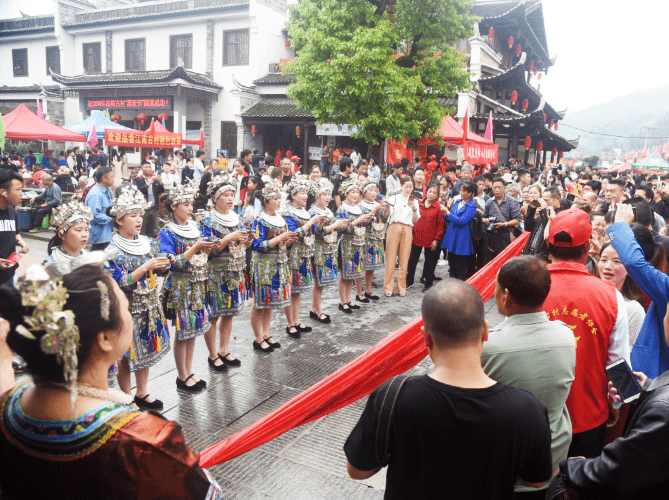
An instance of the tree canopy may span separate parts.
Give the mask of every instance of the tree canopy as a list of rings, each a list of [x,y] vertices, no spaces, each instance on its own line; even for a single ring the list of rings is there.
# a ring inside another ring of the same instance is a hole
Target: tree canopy
[[[289,87],[288,93],[302,108],[310,110],[320,122],[358,125],[357,137],[376,144],[384,138],[411,139],[434,135],[447,111],[439,102],[440,97],[454,97],[458,91],[469,90],[470,86],[463,53],[454,48],[458,40],[470,37],[475,19],[470,16],[471,0],[302,0],[291,9],[288,31],[297,55],[283,70],[295,73],[297,81]]]

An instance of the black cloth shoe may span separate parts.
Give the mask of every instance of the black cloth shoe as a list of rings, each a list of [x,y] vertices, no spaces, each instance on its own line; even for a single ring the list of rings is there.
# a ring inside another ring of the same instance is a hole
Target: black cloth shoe
[[[233,366],[240,366],[242,362],[238,359],[228,360],[227,357],[231,353],[227,353],[224,355],[219,355],[219,357],[226,365]]]
[[[281,347],[281,344],[270,336],[266,339],[264,339],[266,343],[268,343],[272,348],[277,349]],[[272,341],[274,342],[270,342],[270,338]]]
[[[310,311],[310,318],[325,324],[327,324],[331,323],[331,321],[330,316],[323,313],[320,316],[315,313],[316,312]]]
[[[299,332],[303,333],[307,333],[312,331],[312,328],[307,326],[303,326],[300,324],[294,326],[298,331]]]
[[[192,373],[185,381],[180,380],[177,376],[176,382],[177,388],[191,392],[196,392],[200,391],[204,386],[199,383],[203,381],[201,381],[191,386],[186,385],[187,380],[194,376],[193,375]]]
[[[348,305],[351,309],[356,310],[356,309],[360,309],[360,306],[352,304],[353,303],[349,302]]]
[[[380,298],[380,297],[371,293],[365,293],[365,297],[368,299],[375,301],[379,300]]]
[[[221,358],[219,356],[213,360],[209,358],[208,359],[208,363],[210,368],[211,368],[218,372],[225,372],[227,371],[227,367],[224,362],[222,364],[218,365],[215,364],[216,359],[217,359]]]
[[[260,343],[254,340],[253,343],[253,348],[256,350],[263,351],[261,352],[269,353],[273,352],[273,348],[270,343],[269,345],[268,343],[268,347],[264,348],[261,346],[262,342]]]
[[[437,276],[434,276],[433,279],[433,281],[438,281],[442,280],[442,278]]]
[[[352,310],[349,306],[348,308],[348,304],[343,304],[345,305],[339,304],[338,307],[339,310],[344,312],[348,314],[352,314]],[[344,306],[346,305],[347,307],[345,308]]]
[[[297,339],[301,337],[300,333],[297,328],[297,327],[292,326],[288,326],[287,328],[286,326],[286,333],[293,338],[295,338]],[[292,332],[291,329],[295,329],[297,331]]]
[[[363,295],[362,299],[359,295],[356,295],[356,300],[363,303],[368,303],[370,302],[369,298],[366,297],[366,295]]]
[[[144,398],[140,398],[137,396],[134,397],[134,402],[140,409],[147,410],[162,410],[164,405],[162,401],[156,399],[152,402],[145,401],[149,397],[148,393]]]

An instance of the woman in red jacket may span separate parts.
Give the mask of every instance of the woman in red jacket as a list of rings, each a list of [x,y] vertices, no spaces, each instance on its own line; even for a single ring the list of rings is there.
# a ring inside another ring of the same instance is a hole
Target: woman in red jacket
[[[442,279],[433,277],[440,251],[439,242],[444,234],[444,223],[439,202],[440,184],[435,181],[428,186],[425,199],[419,203],[420,217],[413,227],[413,241],[408,265],[407,278],[407,289],[413,285],[416,267],[423,249],[425,249],[425,262],[421,279],[425,285],[424,292],[431,287],[434,279]]]

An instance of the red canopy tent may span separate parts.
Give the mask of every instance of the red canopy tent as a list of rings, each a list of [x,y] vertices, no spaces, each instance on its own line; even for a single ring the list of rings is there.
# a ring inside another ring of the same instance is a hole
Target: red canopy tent
[[[25,141],[34,140],[40,140],[86,142],[87,138],[85,135],[72,132],[57,125],[40,118],[23,104],[21,104],[11,112],[3,116],[6,138]]]

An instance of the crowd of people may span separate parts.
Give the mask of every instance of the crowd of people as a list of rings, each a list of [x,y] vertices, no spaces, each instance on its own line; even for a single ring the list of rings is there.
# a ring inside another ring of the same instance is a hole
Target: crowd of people
[[[388,464],[386,498],[437,498],[446,487],[456,498],[545,498],[547,488],[570,488],[588,496],[656,498],[669,482],[662,447],[669,422],[662,410],[668,402],[669,346],[665,337],[669,296],[667,269],[669,190],[666,176],[604,174],[591,169],[520,166],[514,157],[501,166],[456,165],[435,157],[386,165],[387,178],[374,176],[378,161],[338,152],[335,165],[316,165],[305,171],[296,156],[266,157],[245,149],[235,161],[179,151],[166,160],[148,157],[132,179],[124,174],[121,158],[82,173],[92,178],[78,198],[51,206],[55,234],[46,261],[14,284],[15,263],[8,258],[17,248],[27,253],[13,208],[20,203],[24,176],[14,169],[0,169],[0,217],[3,229],[0,268],[0,379],[3,396],[0,443],[3,455],[15,457],[10,467],[0,468],[0,486],[8,498],[52,490],[68,492],[67,498],[85,498],[85,482],[73,488],[62,473],[61,458],[81,470],[102,470],[102,486],[112,497],[127,488],[151,498],[167,487],[174,498],[220,498],[220,488],[184,444],[178,427],[142,410],[161,410],[164,403],[148,394],[149,370],[172,349],[177,372],[176,388],[188,392],[202,391],[208,383],[192,370],[196,337],[204,337],[210,369],[221,372],[241,366],[241,360],[229,351],[233,320],[249,308],[254,350],[266,355],[277,352],[282,344],[272,336],[273,310],[284,310],[286,334],[294,339],[312,331],[300,314],[301,298],[308,298],[312,325],[337,323],[321,306],[325,287],[337,287],[339,313],[348,315],[410,289],[422,254],[424,340],[436,369],[428,376],[393,379],[375,390],[345,445],[349,474],[356,479],[366,479]],[[529,233],[522,256],[505,262],[495,280],[495,302],[505,321],[489,329],[479,292],[463,282],[496,257],[523,231]],[[637,405],[622,404],[607,376],[606,366],[622,359],[630,365],[644,390]],[[34,381],[13,388],[12,350],[22,357]],[[110,471],[105,461],[130,444],[133,452],[124,454],[121,475]],[[386,448],[379,448],[379,426],[388,400],[394,404],[387,418]],[[55,181],[41,174],[42,202],[54,198]],[[383,294],[374,294],[375,271],[383,275]],[[451,280],[436,275],[440,266],[447,263]],[[135,459],[141,455],[155,465],[147,469]],[[109,391],[108,380],[115,379],[122,391]],[[36,482],[27,471],[43,471]]]

